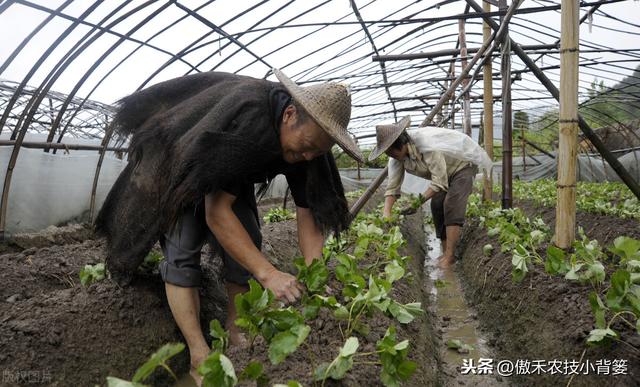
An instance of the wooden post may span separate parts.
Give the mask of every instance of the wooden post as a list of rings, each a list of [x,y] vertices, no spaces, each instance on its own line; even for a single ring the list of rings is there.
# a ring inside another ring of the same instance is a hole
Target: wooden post
[[[483,106],[484,112],[483,129],[484,147],[490,159],[493,161],[493,99],[492,76],[492,61],[488,59],[483,68],[483,84],[484,91]],[[493,182],[492,175],[483,172],[483,198],[485,201],[492,200]],[[490,39],[491,33],[491,27],[483,20],[483,42],[486,43]],[[487,12],[491,12],[491,4],[485,1],[482,8]]]
[[[524,136],[524,129],[521,129],[521,139],[522,155],[523,167],[523,171],[527,172],[526,171],[526,166],[527,168],[526,161],[526,146]]]
[[[484,110],[480,112],[480,120],[479,127],[478,142],[479,144],[483,144],[484,142]]]
[[[510,58],[511,50],[510,40],[508,36],[508,31],[501,43],[502,47],[501,60],[502,90],[502,145],[503,149],[502,172],[502,209],[512,208],[512,120],[511,97],[511,62]],[[504,12],[507,8],[506,0],[499,0],[499,9]],[[502,16],[501,23],[506,23]],[[508,29],[508,26],[503,27]]]
[[[560,61],[560,100],[558,166],[558,201],[556,211],[556,228],[555,243],[559,248],[570,248],[575,238],[576,183],[577,142],[578,120],[578,44],[579,30],[578,26],[579,12],[579,5],[578,0],[561,0],[561,38]]]
[[[470,97],[468,89],[463,96],[463,129],[464,133],[471,137],[472,135],[471,124]],[[466,44],[465,23],[465,19],[459,19],[459,37],[460,47],[461,67],[464,68],[467,66],[467,48]],[[464,88],[465,90],[469,83],[470,82],[468,78],[465,78],[462,83],[463,90]]]
[[[454,89],[450,96],[450,116],[449,114],[450,120],[450,127],[451,129],[455,129],[455,108],[454,104],[455,98],[455,87]],[[451,79],[454,79],[456,74],[455,69],[455,55],[454,58],[451,62],[450,67],[450,75]]]

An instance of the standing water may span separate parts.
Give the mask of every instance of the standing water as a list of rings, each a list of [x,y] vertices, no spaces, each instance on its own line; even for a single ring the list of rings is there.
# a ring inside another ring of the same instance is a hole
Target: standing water
[[[441,244],[435,233],[433,226],[428,224],[425,228],[428,252],[425,258],[425,270],[428,275],[428,285],[432,299],[431,306],[433,314],[438,317],[434,327],[442,334],[442,348],[441,352],[442,370],[445,374],[445,384],[454,386],[463,385],[483,386],[506,385],[505,379],[501,380],[494,375],[479,375],[469,368],[469,372],[464,368],[465,363],[477,366],[480,359],[494,359],[478,327],[477,315],[467,304],[464,297],[460,280],[453,267],[443,268],[438,267],[438,259],[442,254]]]

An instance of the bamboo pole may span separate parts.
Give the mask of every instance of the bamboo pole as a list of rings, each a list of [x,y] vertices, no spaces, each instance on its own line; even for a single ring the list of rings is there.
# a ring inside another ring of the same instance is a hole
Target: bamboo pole
[[[471,125],[471,117],[470,98],[469,93],[468,86],[470,82],[469,78],[465,78],[462,83],[463,89],[468,90],[463,94],[463,129],[464,133],[471,137],[472,136]],[[466,44],[465,21],[464,19],[460,19],[458,25],[459,23],[459,35],[460,49],[461,65],[463,69],[467,66],[467,48]]]
[[[558,200],[556,210],[556,229],[555,242],[558,247],[566,249],[572,246],[575,237],[577,139],[578,125],[578,44],[579,30],[578,26],[579,12],[579,5],[578,0],[562,0],[561,8],[560,101],[558,164]]]
[[[502,209],[511,208],[513,203],[512,188],[512,123],[511,94],[511,80],[510,76],[511,70],[511,46],[508,31],[508,22],[501,18],[501,28],[505,28],[505,35],[501,42],[501,72],[503,77],[502,82],[502,150],[503,155],[502,162]],[[499,0],[499,7],[502,12],[507,8],[506,0]]]
[[[542,153],[548,156],[553,159],[557,158],[552,154],[536,144],[526,139],[524,139],[525,143]]]
[[[526,161],[526,145],[524,137],[524,131],[525,130],[521,129],[521,141],[522,155],[523,167],[523,171],[527,172],[526,171],[526,166],[527,168]]]
[[[450,118],[450,127],[451,129],[455,129],[455,112],[456,114],[455,105],[455,89],[454,87],[452,94],[451,92],[450,101],[450,105],[449,105],[451,109]],[[456,61],[452,60],[450,70],[450,74],[451,78],[455,78],[455,62]]]
[[[492,67],[492,62],[489,58],[484,65],[483,70],[484,74],[483,87],[483,107],[484,111],[483,130],[484,147],[490,159],[493,160],[493,100]],[[483,198],[485,201],[492,200],[493,180],[493,176],[483,171]],[[491,27],[483,20],[483,41],[487,45],[491,35]],[[491,10],[491,4],[485,1],[482,8],[489,13]]]

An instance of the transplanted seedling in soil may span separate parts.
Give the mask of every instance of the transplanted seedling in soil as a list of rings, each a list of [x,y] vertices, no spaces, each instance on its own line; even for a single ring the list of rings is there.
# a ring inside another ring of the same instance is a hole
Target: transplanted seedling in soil
[[[177,380],[176,376],[167,364],[167,361],[184,350],[185,345],[181,343],[172,343],[164,345],[150,357],[150,359],[138,368],[131,381],[127,381],[111,376],[107,377],[107,381],[108,387],[143,387],[147,385],[141,383],[146,379],[159,367],[163,368],[171,375],[174,380]]]
[[[271,291],[263,288],[254,280],[249,280],[250,291],[237,295],[235,301],[238,318],[234,323],[249,334],[251,350],[255,339],[259,333],[269,345],[269,358],[274,365],[281,362],[291,353],[295,351],[306,338],[310,331],[310,327],[304,324],[304,318],[301,313],[292,307],[284,308],[275,308],[274,303],[274,297]]]
[[[99,281],[105,278],[106,274],[105,263],[99,263],[94,265],[86,265],[80,270],[79,275],[82,286],[87,286],[94,282]]]

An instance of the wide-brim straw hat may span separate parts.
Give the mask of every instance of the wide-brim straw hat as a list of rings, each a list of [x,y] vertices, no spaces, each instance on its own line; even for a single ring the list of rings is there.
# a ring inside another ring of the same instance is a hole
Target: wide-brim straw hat
[[[330,82],[303,87],[299,86],[278,69],[272,69],[276,76],[281,83],[291,95],[293,99],[299,103],[320,127],[348,154],[353,158],[360,162],[364,162],[363,156],[359,150],[357,145],[347,130],[351,114],[351,95],[348,86],[343,84]]]
[[[404,116],[399,122],[392,124],[376,126],[376,136],[377,144],[371,152],[368,159],[370,162],[377,158],[389,148],[406,128],[410,126],[410,116]]]

